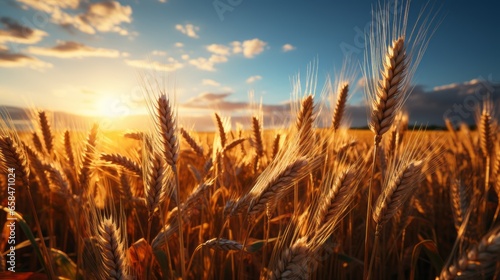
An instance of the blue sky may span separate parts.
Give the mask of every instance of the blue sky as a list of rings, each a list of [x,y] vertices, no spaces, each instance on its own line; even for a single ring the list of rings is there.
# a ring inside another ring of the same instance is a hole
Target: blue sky
[[[175,87],[180,105],[198,102],[212,103],[220,109],[221,100],[240,105],[248,103],[249,91],[253,91],[256,101],[262,99],[265,104],[282,104],[290,99],[291,78],[298,73],[304,74],[309,63],[318,60],[319,90],[326,76],[341,68],[345,50],[356,50],[352,64],[357,65],[356,59],[363,59],[362,31],[370,21],[372,7],[378,1],[294,1],[274,0],[270,1],[228,0],[219,1],[169,0],[165,3],[155,0],[138,0],[134,1],[70,0],[64,1],[8,0],[0,2],[0,105],[31,106],[86,115],[116,115],[137,113],[144,109],[140,85],[145,76],[168,80],[169,88]],[[500,80],[500,25],[496,17],[500,7],[495,1],[449,1],[430,1],[440,23],[418,68],[414,82],[428,91],[443,85],[463,85],[474,79],[481,78],[494,82]],[[413,1],[410,12],[410,23],[422,8],[421,1]],[[352,105],[363,101],[363,94],[359,90],[350,101]]]

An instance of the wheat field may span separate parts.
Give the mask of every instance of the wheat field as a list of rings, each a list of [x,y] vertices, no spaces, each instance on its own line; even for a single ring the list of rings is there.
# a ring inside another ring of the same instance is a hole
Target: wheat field
[[[345,109],[350,87],[354,86],[348,75],[340,75],[328,93],[333,99],[327,127],[319,127],[319,114],[327,105],[318,102],[314,92],[297,90],[290,124],[268,130],[260,110],[249,116],[250,129],[232,129],[230,117],[218,112],[212,114],[216,131],[212,133],[195,132],[181,125],[173,95],[153,86],[145,89],[153,128],[142,131],[107,132],[94,123],[83,130],[71,128],[56,131],[50,112],[37,109],[32,110],[32,131],[18,131],[6,115],[0,126],[0,198],[2,202],[0,220],[5,223],[0,243],[3,252],[0,278],[5,279],[496,279],[500,272],[500,228],[498,217],[500,210],[500,150],[494,106],[486,99],[477,110],[477,130],[472,130],[465,124],[456,127],[447,119],[447,131],[426,132],[423,126],[411,126],[409,118],[404,112],[404,103],[411,93],[411,80],[428,42],[429,21],[416,34],[406,34],[407,7],[402,5],[398,19],[391,19],[389,8],[383,6],[376,15],[380,25],[369,42],[363,72],[368,82],[365,88],[369,110],[367,130],[349,130]],[[15,250],[11,245],[12,233],[15,237]]]

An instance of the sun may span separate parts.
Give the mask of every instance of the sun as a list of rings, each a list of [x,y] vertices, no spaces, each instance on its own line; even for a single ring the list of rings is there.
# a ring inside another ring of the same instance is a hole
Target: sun
[[[112,118],[116,118],[123,117],[129,114],[129,109],[126,104],[122,102],[118,99],[110,95],[106,95],[101,97],[100,99],[96,101],[96,110],[95,114],[101,117]]]

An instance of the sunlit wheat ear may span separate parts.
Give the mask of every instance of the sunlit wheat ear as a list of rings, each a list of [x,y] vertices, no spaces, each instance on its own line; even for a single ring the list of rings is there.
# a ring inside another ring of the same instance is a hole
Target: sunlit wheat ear
[[[311,137],[313,132],[312,127],[313,129],[313,124],[315,119],[314,114],[314,101],[312,95],[307,95],[309,96],[304,97],[301,103],[301,107],[297,117],[296,124],[296,128],[299,134],[299,140],[300,146],[304,146],[306,142],[311,141]]]
[[[123,167],[138,176],[142,176],[142,169],[139,165],[138,163],[127,157],[116,153],[111,154],[101,153],[100,158],[102,160],[107,161],[112,163]]]
[[[44,152],[43,148],[43,144],[42,144],[41,140],[36,132],[34,132],[33,131],[32,136],[33,143],[37,151],[38,152],[43,154]]]
[[[148,211],[151,218],[157,208],[166,198],[167,194],[166,169],[167,169],[161,155],[157,152],[153,152],[153,154],[149,155],[145,161],[144,172],[144,183],[146,200]],[[171,175],[168,179],[172,179]]]
[[[256,183],[263,185],[258,187],[263,190],[250,200],[247,212],[248,217],[255,217],[256,215],[265,211],[268,204],[274,206],[275,202],[280,200],[293,185],[293,183],[298,181],[304,176],[303,171],[308,162],[305,158],[298,158],[278,173],[272,174],[272,176]]]
[[[53,147],[53,143],[54,137],[52,133],[50,125],[46,114],[44,111],[40,111],[39,113],[38,111],[39,122],[42,133],[44,139],[45,147],[47,151],[48,154],[51,154]]]
[[[464,220],[467,212],[469,211],[471,188],[466,186],[462,181],[456,181],[451,184],[450,189],[451,205],[453,210],[453,214],[455,223],[455,226],[458,231]]]
[[[89,182],[91,170],[90,171],[92,161],[94,160],[94,154],[96,145],[98,129],[98,125],[94,124],[91,130],[88,135],[85,145],[81,166],[79,172],[79,184],[81,189],[78,190],[77,193],[80,194],[87,188]]]
[[[108,279],[128,279],[128,273],[126,269],[126,248],[120,232],[112,218],[104,218],[99,225],[99,232],[100,234],[97,240],[100,246],[103,259],[103,263]]]
[[[285,279],[308,279],[310,271],[309,270],[308,262],[310,258],[310,249],[307,243],[305,238],[301,238],[296,241],[288,248],[284,248],[276,263],[275,262],[275,267],[270,267],[270,274],[268,279],[272,280]]]
[[[342,121],[342,119],[344,115],[347,99],[349,90],[349,86],[347,83],[342,86],[337,94],[337,99],[334,110],[333,115],[332,123],[332,127],[334,130],[338,130]]]
[[[41,184],[40,188],[44,191],[42,194],[45,195],[50,191],[48,188],[50,184],[46,175],[44,172],[46,170],[45,165],[42,161],[42,157],[43,158],[40,154],[35,151],[35,149],[30,146],[24,143],[23,147],[30,166],[31,170],[38,179]]]
[[[478,127],[480,138],[480,147],[483,154],[485,156],[491,155],[493,150],[494,140],[496,133],[494,124],[493,113],[492,111],[493,109],[491,102],[485,100],[479,119]]]
[[[316,227],[317,229],[331,222],[335,223],[337,219],[342,218],[342,211],[346,203],[348,204],[350,195],[354,194],[355,189],[351,187],[356,175],[352,168],[348,168],[337,173],[335,180],[325,180],[325,184],[331,184],[331,186],[327,187],[323,195],[319,198],[318,203],[319,203],[318,208],[315,214],[316,222]]]
[[[385,186],[382,193],[377,200],[373,214],[373,219],[377,225],[376,230],[378,234],[385,223],[390,220],[418,186],[420,182],[422,173],[423,161],[418,161],[413,161],[409,163],[403,168],[396,171],[397,175],[392,177],[387,186]]]
[[[179,147],[177,135],[177,124],[176,115],[173,110],[171,102],[169,98],[165,94],[161,94],[158,98],[156,109],[157,113],[157,122],[158,128],[157,128],[160,133],[160,141],[163,147],[163,151],[166,162],[170,165],[175,173],[178,159],[179,151]]]
[[[89,255],[90,259],[84,260],[91,263],[98,261],[100,262],[95,263],[97,269],[96,273],[100,279],[132,279],[126,255],[127,253],[127,240],[125,216],[121,211],[117,214],[111,201],[106,202],[104,209],[99,209],[93,200],[88,200],[89,205],[85,209],[85,213],[88,217],[87,224],[88,229],[95,241],[94,251],[95,256]]]
[[[438,279],[446,280],[451,279],[494,279],[492,277],[495,272],[495,267],[500,259],[500,227],[496,227],[485,235],[478,244],[471,247],[452,264],[444,267]]]
[[[191,148],[198,156],[203,157],[204,155],[204,151],[202,146],[183,128],[180,128],[180,132],[182,136],[189,145]]]
[[[64,197],[66,199],[71,199],[72,192],[69,186],[68,180],[64,174],[54,164],[49,164],[45,166],[46,173],[48,174],[48,177],[52,183],[51,187],[51,191],[58,193]]]
[[[243,142],[248,139],[243,138],[240,138],[233,140],[226,145],[222,151],[222,153],[223,153],[227,152],[231,150],[237,146],[243,143]]]
[[[203,243],[202,246],[213,249],[225,251],[242,251],[243,249],[243,245],[237,241],[220,238],[213,238]]]
[[[73,150],[71,140],[70,132],[67,130],[66,129],[64,136],[64,146],[67,159],[70,166],[74,166],[75,163]]]
[[[215,114],[215,118],[218,130],[219,138],[220,136],[221,146],[224,147],[225,147],[227,141],[226,134],[226,130],[225,132],[223,121],[222,121],[220,116],[216,113]]]
[[[142,141],[144,137],[144,133],[139,131],[130,131],[125,133],[122,135],[126,138],[132,139],[140,141]]]
[[[256,155],[260,158],[263,157],[264,153],[263,143],[262,139],[261,124],[256,116],[252,117],[252,135],[251,142],[256,151]]]
[[[382,79],[379,81],[376,92],[376,97],[372,102],[371,118],[369,126],[379,140],[384,133],[388,131],[395,118],[397,111],[403,104],[405,91],[407,90],[404,86],[407,73],[406,72],[408,64],[406,56],[406,52],[404,42],[404,38],[401,37],[394,41],[388,49],[387,53],[383,62]]]
[[[4,163],[6,168],[15,168],[15,173],[17,178],[19,178],[19,182],[25,186],[29,186],[29,176],[30,172],[27,160],[24,151],[20,148],[19,143],[16,143],[11,136],[0,136],[0,150],[2,154]]]

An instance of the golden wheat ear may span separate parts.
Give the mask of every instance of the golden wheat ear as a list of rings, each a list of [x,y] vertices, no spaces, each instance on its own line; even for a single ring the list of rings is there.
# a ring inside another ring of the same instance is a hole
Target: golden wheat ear
[[[471,247],[458,258],[453,264],[443,267],[439,279],[445,280],[452,279],[474,279],[479,278],[490,279],[494,274],[499,260],[500,262],[500,227],[498,226],[485,235],[483,237],[478,244]]]

